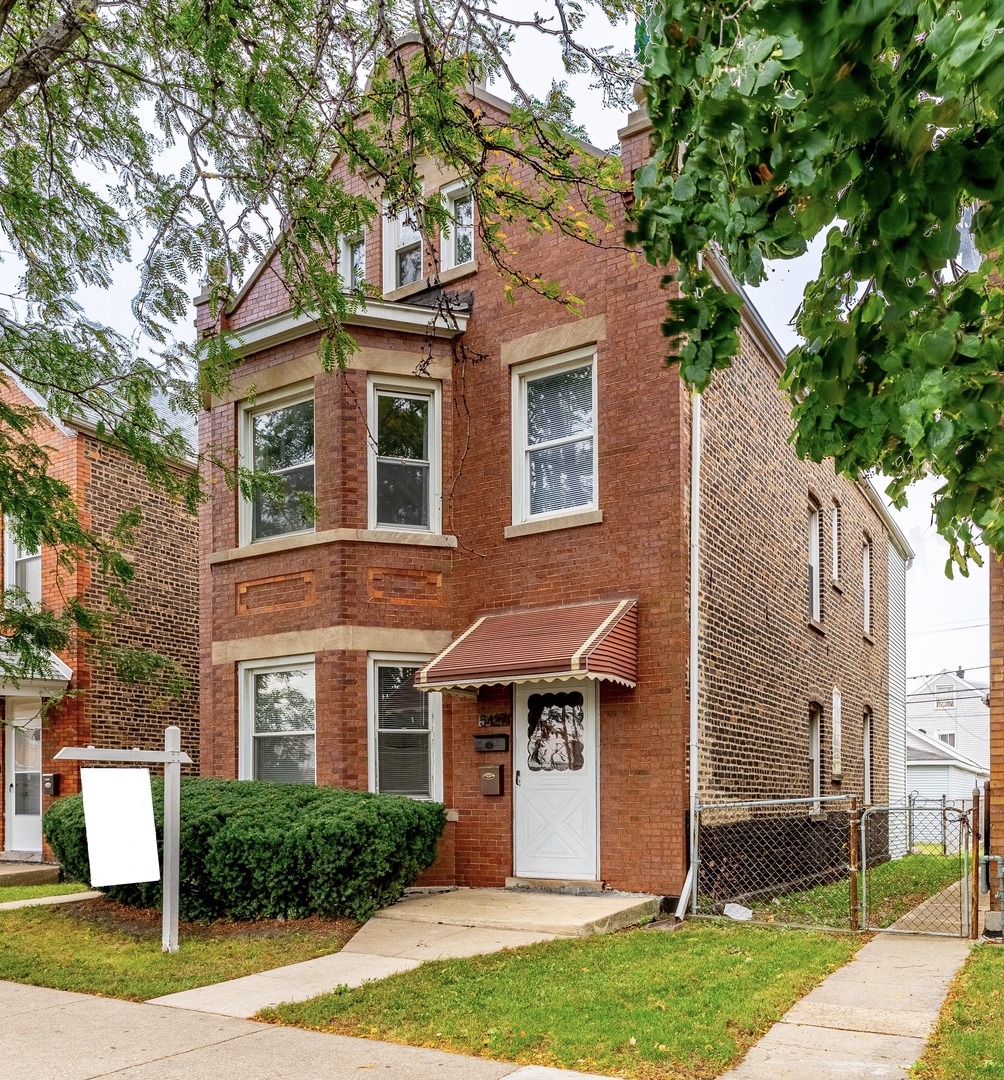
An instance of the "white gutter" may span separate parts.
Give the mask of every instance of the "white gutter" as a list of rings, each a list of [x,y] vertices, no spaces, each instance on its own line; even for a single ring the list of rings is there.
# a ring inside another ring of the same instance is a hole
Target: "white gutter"
[[[692,397],[691,450],[690,559],[690,602],[689,609],[690,631],[689,685],[689,787],[691,864],[689,874],[692,910],[696,915],[697,905],[698,830],[697,826],[698,786],[699,698],[699,629],[701,462],[702,439],[701,422],[702,396],[698,393]]]

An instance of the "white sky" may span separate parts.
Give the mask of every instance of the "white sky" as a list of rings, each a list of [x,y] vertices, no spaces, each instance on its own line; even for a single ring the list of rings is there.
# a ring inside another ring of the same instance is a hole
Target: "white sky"
[[[977,679],[985,679],[988,672],[988,571],[975,567],[969,579],[948,580],[943,572],[948,548],[931,526],[930,497],[937,483],[919,484],[906,510],[894,513],[918,558],[908,576],[908,676],[918,676],[962,665]],[[750,294],[780,343],[789,349],[797,340],[789,324],[807,282],[819,265],[819,246],[801,259],[770,266],[768,282]],[[532,32],[523,32],[513,54],[511,68],[526,89],[540,97],[548,92],[552,78],[563,78],[559,52],[554,42]],[[132,267],[123,267],[116,276],[114,288],[108,291],[93,289],[79,294],[88,316],[130,335],[134,329],[128,302],[135,290],[138,278]],[[569,91],[578,104],[574,119],[586,127],[591,142],[602,148],[614,145],[626,114],[602,108],[599,92],[590,89],[588,76],[569,78]],[[633,24],[612,28],[600,14],[591,14],[580,36],[586,44],[631,48],[634,37]],[[541,0],[506,0],[505,15],[525,17],[548,6]],[[508,96],[508,88],[500,84],[492,88],[503,97]],[[191,333],[191,323],[178,327],[178,333]]]

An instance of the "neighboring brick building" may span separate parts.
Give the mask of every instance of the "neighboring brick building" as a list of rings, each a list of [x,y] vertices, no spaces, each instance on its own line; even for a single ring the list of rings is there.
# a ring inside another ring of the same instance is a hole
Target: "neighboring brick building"
[[[346,265],[384,293],[349,321],[359,346],[342,374],[320,371],[317,324],[291,316],[282,286],[269,265],[250,281],[225,317],[242,334],[245,361],[231,389],[199,418],[202,447],[239,447],[248,463],[285,474],[289,491],[313,491],[319,518],[305,520],[296,501],[246,503],[214,473],[201,521],[202,771],[208,775],[298,780],[442,799],[452,819],[428,882],[497,887],[510,878],[602,880],[612,887],[678,895],[686,872],[691,625],[697,627],[698,772],[702,799],[740,799],[866,792],[878,803],[899,790],[903,768],[900,585],[910,552],[870,485],[835,477],[831,466],[800,462],[789,444],[790,419],[777,379],[784,357],[754,310],[745,306],[742,355],[703,397],[699,419],[676,369],[665,366],[661,274],[617,249],[591,249],[554,234],[521,239],[520,259],[586,302],[585,318],[527,292],[512,305],[477,245],[463,183],[426,164],[426,192],[445,190],[458,225],[441,241],[439,285],[467,306],[449,323],[432,311],[431,260],[405,222],[389,220],[342,246]],[[651,128],[637,112],[621,134],[626,170],[645,160]],[[214,330],[204,298],[197,303],[199,332]],[[702,458],[697,501],[690,488],[698,445]],[[503,112],[505,104],[479,90],[481,108]],[[699,503],[699,539],[691,550],[691,508]],[[615,228],[624,225],[624,207],[611,199]],[[890,696],[896,682],[896,717],[890,741]],[[496,736],[492,751],[477,746],[477,736]],[[711,260],[721,282],[735,288],[726,270]],[[834,748],[834,710],[843,742]],[[501,794],[485,794],[501,773]]]
[[[66,653],[53,658],[53,680],[1,684],[6,735],[0,742],[0,769],[6,797],[0,801],[0,833],[6,855],[16,858],[40,857],[42,850],[41,817],[54,797],[42,792],[42,774],[56,774],[61,796],[79,791],[79,768],[76,764],[52,761],[57,750],[66,745],[161,748],[166,725],[181,726],[183,747],[198,762],[198,629],[197,518],[152,487],[139,467],[81,423],[45,419],[35,437],[50,450],[51,471],[75,491],[82,521],[106,536],[122,512],[138,505],[144,515],[130,554],[136,573],[127,590],[131,610],[115,613],[109,627],[113,646],[153,649],[179,662],[192,685],[181,700],[154,705],[149,685],[126,685],[79,638]],[[54,551],[26,552],[18,549],[11,532],[4,529],[3,587],[18,587],[58,612],[67,597],[76,596],[93,611],[111,611],[105,579],[95,558],[80,558],[72,570],[58,564]],[[41,699],[68,687],[74,692],[40,718]],[[29,399],[13,386],[3,392],[27,404]],[[195,468],[188,461],[178,468]]]

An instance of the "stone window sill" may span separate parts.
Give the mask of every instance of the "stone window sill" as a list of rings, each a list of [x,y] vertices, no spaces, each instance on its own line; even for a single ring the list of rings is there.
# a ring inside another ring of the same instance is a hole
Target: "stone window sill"
[[[811,618],[807,620],[807,625],[810,629],[823,636],[826,636],[826,631],[822,623],[814,619]]]
[[[438,285],[446,285],[462,279],[477,272],[478,265],[476,260],[472,260],[454,267],[442,271],[438,276]],[[432,279],[434,285],[437,283],[435,279]]]
[[[504,535],[507,539],[589,525],[603,523],[603,514],[601,510],[591,510],[578,513],[529,521],[505,527]]]
[[[381,299],[387,302],[394,302],[406,299],[412,296],[430,289],[430,281],[424,277],[406,285],[384,292]]]
[[[313,546],[341,542],[358,542],[441,548],[457,548],[457,538],[451,535],[391,530],[333,529],[311,533],[301,533],[213,553],[209,557],[209,564],[215,565]]]
[[[842,584],[838,581],[834,580],[835,581],[831,581],[831,586],[833,590],[837,593],[842,595],[844,591]]]
[[[863,641],[872,646],[876,646],[876,640],[871,634],[867,633],[862,633]]]

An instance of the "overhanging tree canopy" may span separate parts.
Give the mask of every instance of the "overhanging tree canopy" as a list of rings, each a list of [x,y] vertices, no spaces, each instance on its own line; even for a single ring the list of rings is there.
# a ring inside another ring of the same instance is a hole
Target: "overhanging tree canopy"
[[[789,355],[785,385],[792,395],[798,453],[817,461],[829,457],[848,475],[877,469],[892,478],[889,493],[901,505],[907,485],[930,470],[945,479],[935,499],[935,519],[960,569],[980,556],[973,543],[979,530],[990,545],[1004,550],[1004,387],[1004,294],[1001,289],[1004,247],[1004,4],[996,0],[824,0],[815,4],[786,0],[655,0],[648,16],[645,66],[649,106],[659,150],[636,178],[636,229],[631,238],[656,264],[676,263],[681,296],[670,301],[665,330],[678,344],[682,378],[699,390],[738,352],[738,300],[717,288],[699,267],[699,252],[715,244],[740,280],[755,285],[764,279],[764,260],[797,258],[814,236],[827,232],[820,274],[808,286],[795,323],[804,343]]]
[[[295,311],[310,309],[325,330],[324,361],[332,369],[354,348],[343,321],[361,299],[344,289],[336,265],[337,240],[371,223],[379,210],[366,184],[346,184],[330,167],[337,158],[397,208],[410,207],[426,231],[451,227],[447,209],[437,197],[424,198],[417,166],[423,155],[455,169],[471,182],[482,242],[508,283],[526,286],[575,306],[557,282],[541,280],[516,260],[514,229],[555,230],[595,243],[594,222],[605,217],[603,195],[619,184],[617,159],[581,152],[561,83],[540,101],[518,83],[508,62],[521,32],[557,41],[567,73],[590,72],[610,103],[627,102],[636,70],[633,55],[583,46],[579,32],[590,7],[615,22],[637,13],[638,0],[549,0],[538,15],[521,20],[502,0],[268,0],[40,0],[0,0],[0,231],[7,245],[11,280],[0,300],[0,383],[13,377],[43,398],[50,412],[71,422],[85,415],[144,469],[151,480],[194,509],[201,496],[198,476],[172,468],[184,449],[181,433],[152,405],[165,392],[194,413],[201,394],[223,390],[238,358],[228,335],[211,338],[198,356],[187,343],[191,286],[206,282],[213,312],[221,312],[253,264],[275,258]],[[71,562],[81,550],[98,553],[119,596],[132,571],[122,552],[136,518],[125,517],[113,535],[99,535],[79,522],[69,489],[48,474],[46,453],[32,438],[39,410],[0,403],[0,506],[23,547],[46,544]],[[73,601],[59,614],[15,605],[9,594],[0,617],[8,651],[0,651],[0,675],[30,674],[78,628],[100,637],[100,619]],[[142,280],[132,308],[143,345],[90,320],[74,296],[82,286],[111,287],[115,270],[132,259],[140,249]],[[505,118],[484,117],[463,91],[493,78],[515,105]],[[215,447],[210,454],[243,487],[265,482]],[[514,184],[509,166],[514,160],[530,170],[532,183]],[[412,35],[409,51],[394,48],[403,33]]]

